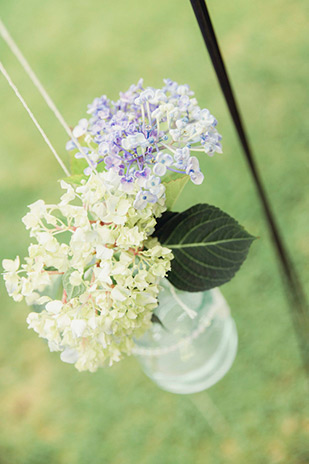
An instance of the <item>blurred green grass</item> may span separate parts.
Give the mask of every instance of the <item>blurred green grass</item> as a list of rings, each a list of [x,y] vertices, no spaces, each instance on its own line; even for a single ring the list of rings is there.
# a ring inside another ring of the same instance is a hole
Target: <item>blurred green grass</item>
[[[201,160],[206,179],[203,188],[190,185],[178,207],[182,209],[201,200],[215,204],[237,218],[251,233],[260,237],[254,244],[247,261],[234,280],[221,288],[229,302],[239,330],[240,343],[238,356],[230,373],[209,391],[185,397],[164,393],[145,378],[134,359],[130,358],[115,367],[92,374],[81,374],[61,362],[34,333],[27,330],[25,320],[28,310],[25,305],[10,301],[1,282],[0,366],[0,464],[68,463],[72,464],[121,463],[165,464],[278,463],[301,464],[309,461],[308,439],[309,427],[305,381],[295,335],[261,209],[211,65],[205,51],[189,2],[184,0],[111,2],[106,0],[72,1],[9,0],[1,3],[2,18],[69,123],[73,125],[85,114],[86,106],[95,97],[105,93],[112,98],[142,76],[146,85],[159,86],[165,76],[191,85],[201,106],[206,106],[217,117],[223,138],[224,155]],[[306,20],[309,10],[307,0],[289,0],[216,2],[208,3],[258,161],[287,243],[305,283],[309,281],[308,208],[307,185],[308,181],[309,109],[305,96],[307,90],[309,43]],[[20,220],[28,204],[41,197],[51,203],[58,198],[59,188],[56,182],[62,173],[30,120],[5,81],[0,79],[2,111],[0,116],[1,138],[0,204],[1,212],[1,258],[25,254],[29,238]],[[1,41],[1,59],[59,152],[66,158],[64,147],[67,137],[8,50]]]

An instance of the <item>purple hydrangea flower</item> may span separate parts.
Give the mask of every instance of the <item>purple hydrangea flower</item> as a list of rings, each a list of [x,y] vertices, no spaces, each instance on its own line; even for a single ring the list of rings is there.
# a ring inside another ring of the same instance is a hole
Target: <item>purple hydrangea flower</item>
[[[189,176],[193,183],[200,184],[204,177],[200,170],[198,159],[191,155],[192,151],[211,155],[222,152],[221,137],[216,128],[217,122],[213,115],[206,109],[201,109],[188,85],[180,85],[169,79],[164,79],[164,86],[160,89],[144,88],[142,78],[136,85],[132,85],[126,92],[120,94],[120,98],[114,102],[108,99],[105,95],[95,99],[88,107],[89,119],[81,119],[73,131],[74,135],[80,139],[85,151],[76,155],[78,157],[86,157],[91,166],[84,171],[87,175],[102,162],[107,170],[111,169],[122,177],[121,184],[123,189],[130,190],[133,182],[137,182],[141,189],[134,204],[139,208],[156,201],[162,194],[162,183],[169,171]],[[67,145],[68,150],[76,149],[74,144],[71,140]]]

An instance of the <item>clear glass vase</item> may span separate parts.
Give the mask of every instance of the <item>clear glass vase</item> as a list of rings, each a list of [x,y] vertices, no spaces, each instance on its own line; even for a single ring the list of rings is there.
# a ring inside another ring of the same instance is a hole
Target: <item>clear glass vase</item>
[[[230,309],[219,289],[213,289],[209,291],[194,293],[181,291],[172,286],[167,279],[163,279],[159,299],[159,305],[155,312],[162,324],[156,323],[141,337],[136,342],[134,353],[146,375],[152,379],[158,386],[167,391],[182,394],[195,393],[209,388],[221,379],[231,367],[236,355],[238,340],[236,326],[230,315]]]

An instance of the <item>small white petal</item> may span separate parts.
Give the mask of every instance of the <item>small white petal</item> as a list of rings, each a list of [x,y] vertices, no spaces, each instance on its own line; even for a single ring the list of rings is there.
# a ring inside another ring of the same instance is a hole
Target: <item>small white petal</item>
[[[63,362],[73,364],[76,362],[77,362],[79,356],[77,351],[74,349],[67,348],[61,353],[60,358]]]
[[[199,185],[203,182],[204,178],[204,175],[200,172],[194,172],[190,174],[190,177],[193,183],[197,185]]]
[[[59,314],[62,308],[63,304],[60,300],[53,300],[46,304],[46,308],[47,312],[49,312],[55,314]]]
[[[72,332],[75,337],[81,337],[87,325],[85,321],[83,320],[76,319],[72,321],[71,326]]]
[[[165,175],[166,171],[166,166],[164,164],[158,163],[154,166],[153,170],[154,174],[159,175],[157,176],[161,176]]]
[[[79,286],[83,281],[81,275],[78,271],[74,271],[70,276],[69,281],[72,286]]]
[[[114,300],[118,301],[122,301],[126,300],[127,296],[124,291],[124,288],[121,292],[116,286],[111,292],[111,296],[113,299]]]
[[[96,257],[99,259],[103,260],[103,261],[111,259],[113,255],[113,250],[104,246],[100,245],[98,245],[96,249]]]
[[[2,265],[5,271],[10,272],[14,272],[18,270],[20,263],[18,255],[14,260],[9,259],[5,259],[2,261]]]

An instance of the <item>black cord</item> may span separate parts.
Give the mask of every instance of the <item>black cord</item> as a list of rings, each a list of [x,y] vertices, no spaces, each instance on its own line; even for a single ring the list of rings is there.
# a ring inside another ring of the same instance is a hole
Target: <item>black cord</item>
[[[296,270],[289,256],[288,251],[284,243],[268,198],[259,173],[248,140],[237,104],[219,47],[206,4],[205,0],[190,0],[193,9],[211,59],[224,96],[237,132],[261,201],[267,221],[273,242],[284,277],[292,315],[296,331],[299,336],[299,341],[305,368],[309,375],[309,349],[308,345],[309,331],[309,310],[304,291]]]

